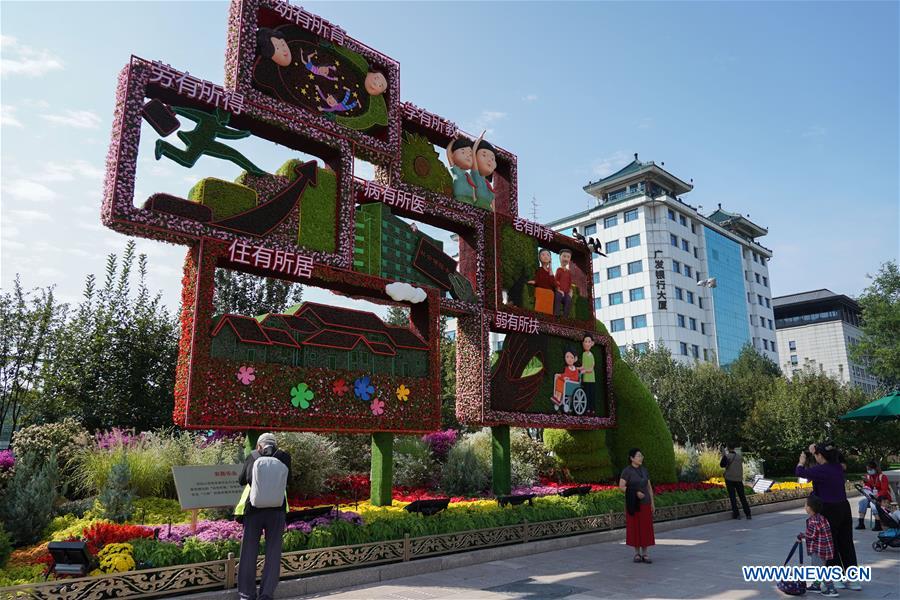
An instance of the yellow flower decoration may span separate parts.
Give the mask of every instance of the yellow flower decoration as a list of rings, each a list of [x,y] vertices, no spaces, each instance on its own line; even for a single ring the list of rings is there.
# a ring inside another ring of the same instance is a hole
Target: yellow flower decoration
[[[407,401],[410,393],[410,391],[403,383],[397,388],[396,393],[397,399],[401,401]]]

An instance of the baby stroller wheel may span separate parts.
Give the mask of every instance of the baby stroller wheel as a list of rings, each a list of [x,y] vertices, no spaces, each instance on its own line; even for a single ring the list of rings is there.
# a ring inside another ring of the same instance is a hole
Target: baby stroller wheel
[[[881,552],[885,549],[885,545],[882,541],[878,540],[877,540],[873,542],[872,546],[873,550],[877,552]]]

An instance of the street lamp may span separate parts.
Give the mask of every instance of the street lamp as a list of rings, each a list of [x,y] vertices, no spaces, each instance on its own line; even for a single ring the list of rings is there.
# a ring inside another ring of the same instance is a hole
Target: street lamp
[[[715,308],[713,289],[717,287],[717,281],[715,277],[711,277],[697,282],[697,285],[709,289],[710,307],[712,314],[711,324],[713,329],[712,333],[713,341],[713,351],[716,365],[719,366],[719,362],[717,338],[717,332]]]

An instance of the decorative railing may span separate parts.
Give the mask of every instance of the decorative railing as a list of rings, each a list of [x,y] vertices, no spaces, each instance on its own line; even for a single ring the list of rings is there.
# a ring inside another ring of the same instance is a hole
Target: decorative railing
[[[281,562],[281,578],[292,578],[351,568],[406,561],[451,553],[622,528],[626,522],[623,512],[532,523],[527,521],[516,525],[452,533],[400,539],[362,544],[306,550],[283,554]],[[227,590],[235,586],[238,560],[230,555],[228,559],[209,562],[91,577],[70,579],[0,588],[0,600],[19,598],[46,600],[103,600],[111,598],[144,598],[174,595],[213,589]],[[663,522],[731,510],[728,498],[697,503],[658,507],[654,514],[654,522]],[[753,494],[747,498],[750,505],[755,506],[805,497],[809,492],[808,488]],[[257,570],[261,573],[262,561],[260,557]]]

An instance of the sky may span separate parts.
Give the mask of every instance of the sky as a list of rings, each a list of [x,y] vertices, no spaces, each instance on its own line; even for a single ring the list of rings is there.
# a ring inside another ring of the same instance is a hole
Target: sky
[[[769,266],[773,296],[822,288],[856,297],[880,264],[900,254],[898,123],[898,3],[642,2],[454,2],[311,2],[302,6],[343,27],[352,36],[400,61],[402,97],[490,140],[518,155],[520,207],[529,218],[535,199],[537,221],[547,222],[587,208],[592,200],[581,187],[626,165],[636,152],[696,186],[683,200],[710,213],[717,204],[769,228],[761,243],[775,252]],[[228,2],[7,2],[0,2],[0,287],[7,290],[18,273],[27,288],[53,284],[61,301],[78,303],[87,273],[102,274],[107,254],[122,251],[127,238],[100,225],[101,186],[111,127],[117,74],[132,54],[161,61],[215,83],[223,80]],[[183,196],[201,176],[234,177],[238,171],[226,162],[203,158],[191,172],[170,161],[154,161],[146,127],[138,165],[137,200],[163,190]],[[150,283],[173,311],[178,306],[184,247],[139,239],[138,250],[149,255]],[[259,147],[261,165],[271,172],[290,156],[281,149]]]

